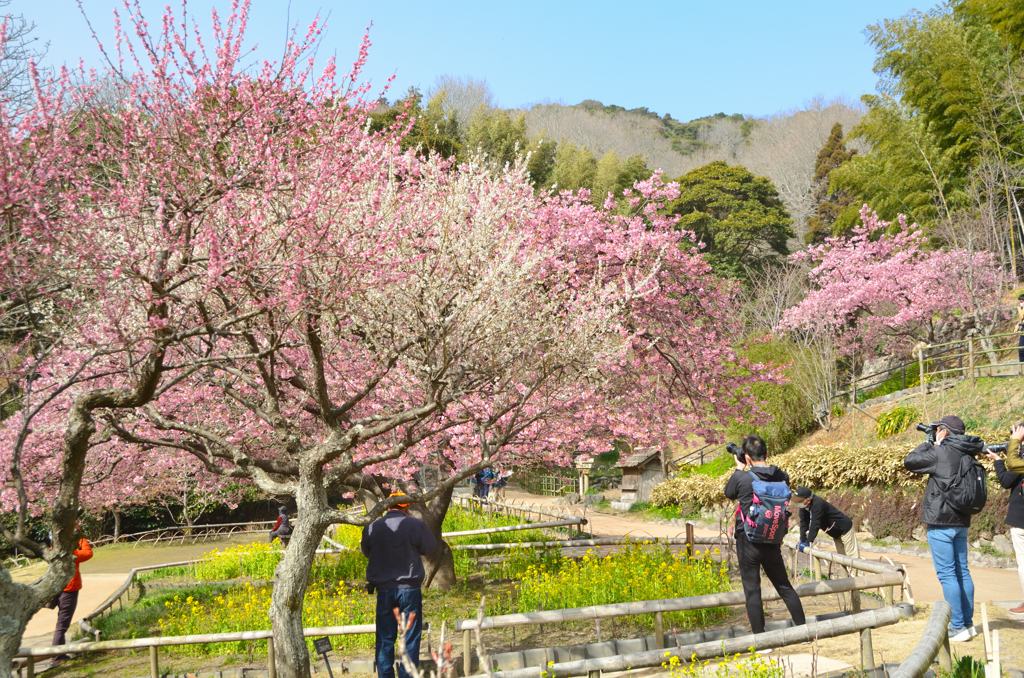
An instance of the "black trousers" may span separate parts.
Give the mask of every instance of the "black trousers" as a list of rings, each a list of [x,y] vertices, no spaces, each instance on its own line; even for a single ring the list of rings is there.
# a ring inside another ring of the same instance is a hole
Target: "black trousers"
[[[1019,362],[1024,363],[1024,334],[1021,334],[1019,338],[1018,345],[1018,352]]]
[[[66,644],[66,632],[70,627],[77,605],[79,595],[79,591],[69,592],[65,591],[60,594],[58,601],[58,615],[55,629],[52,640],[52,645],[57,646]]]
[[[737,524],[735,532],[737,557],[744,592],[746,599],[746,609],[753,633],[763,633],[765,628],[765,620],[761,592],[761,568],[782,598],[795,624],[804,625],[805,617],[800,599],[789,581],[781,551],[781,545],[757,544],[748,541],[742,527]]]

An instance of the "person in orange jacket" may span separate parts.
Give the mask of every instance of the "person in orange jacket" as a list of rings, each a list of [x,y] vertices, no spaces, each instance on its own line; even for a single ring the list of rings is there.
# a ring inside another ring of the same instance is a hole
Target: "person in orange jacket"
[[[52,640],[52,646],[66,645],[66,633],[69,628],[75,612],[82,583],[79,564],[92,558],[93,553],[91,546],[85,537],[79,539],[78,548],[73,552],[75,565],[75,574],[63,592],[59,595],[57,601],[58,617]],[[51,658],[51,665],[59,664],[69,659],[68,655],[64,654]],[[76,524],[76,531],[80,530],[80,525]]]

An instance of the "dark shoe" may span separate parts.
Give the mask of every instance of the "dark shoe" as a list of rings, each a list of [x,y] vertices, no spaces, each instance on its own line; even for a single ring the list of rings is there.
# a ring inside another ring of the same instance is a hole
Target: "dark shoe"
[[[64,654],[62,655],[55,656],[50,659],[50,666],[57,666],[71,659],[70,655]]]
[[[1024,615],[1024,601],[1020,605],[1015,608],[1010,609],[1008,613],[1015,615]]]

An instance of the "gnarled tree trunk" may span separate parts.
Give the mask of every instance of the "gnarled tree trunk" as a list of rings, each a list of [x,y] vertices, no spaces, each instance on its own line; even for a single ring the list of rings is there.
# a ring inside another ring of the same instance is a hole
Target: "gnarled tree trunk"
[[[449,545],[442,539],[442,527],[444,519],[450,506],[454,488],[449,488],[425,505],[412,504],[410,508],[410,513],[424,521],[438,542],[438,547],[431,555],[422,557],[425,570],[424,588],[436,588],[442,590],[449,590],[456,582],[453,552]]]
[[[322,485],[322,471],[311,464],[302,463],[300,467],[299,489],[295,496],[299,519],[294,521],[291,538],[282,560],[276,569],[270,611],[274,642],[276,671],[279,678],[310,678],[310,660],[303,634],[303,604],[316,551],[329,524],[327,495]]]

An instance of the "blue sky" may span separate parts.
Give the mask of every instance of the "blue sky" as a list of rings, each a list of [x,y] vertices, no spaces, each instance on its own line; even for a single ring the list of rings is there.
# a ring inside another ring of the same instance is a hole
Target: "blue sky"
[[[500,105],[511,108],[548,101],[574,104],[589,98],[630,108],[641,106],[685,120],[722,111],[764,115],[806,104],[815,96],[856,98],[874,89],[873,52],[862,31],[868,24],[930,7],[901,0],[813,1],[763,0],[647,2],[571,2],[522,0],[518,2],[291,0],[254,0],[247,38],[261,56],[272,59],[282,51],[288,18],[305,26],[318,14],[330,17],[320,56],[335,55],[346,70],[356,56],[363,29],[372,22],[370,58],[364,74],[378,89],[394,73],[393,94],[416,84],[426,91],[440,73],[486,79]],[[6,11],[22,14],[37,25],[37,35],[50,43],[47,62],[101,66],[100,55],[74,0],[13,0]],[[105,45],[112,42],[114,0],[82,0],[89,17]],[[193,0],[188,6],[202,28],[209,29],[211,6],[226,16],[231,2],[220,0]],[[158,27],[162,7],[169,3],[179,12],[180,0],[140,0],[151,26]]]

